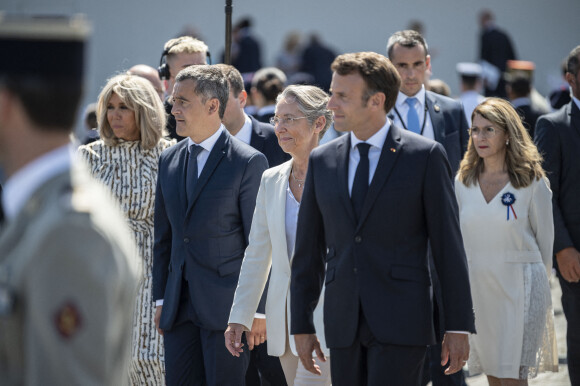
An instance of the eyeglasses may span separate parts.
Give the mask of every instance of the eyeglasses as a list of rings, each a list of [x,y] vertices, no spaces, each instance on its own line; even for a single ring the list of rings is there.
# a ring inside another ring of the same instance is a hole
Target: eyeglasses
[[[302,116],[304,117],[289,117],[283,118],[274,116],[269,119],[270,124],[274,125],[275,126],[279,124],[280,123],[289,125],[293,124],[295,120],[307,118],[308,117]]]
[[[499,131],[504,131],[501,129],[497,129],[491,126],[482,129],[475,127],[468,129],[468,132],[471,137],[491,138],[497,135]]]

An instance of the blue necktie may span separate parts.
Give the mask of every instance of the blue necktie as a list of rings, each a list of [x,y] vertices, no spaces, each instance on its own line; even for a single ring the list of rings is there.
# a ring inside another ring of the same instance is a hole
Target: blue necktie
[[[420,126],[419,119],[415,106],[418,101],[416,97],[410,97],[405,100],[409,107],[407,118],[407,129],[418,134],[421,134],[421,130]]]
[[[198,173],[197,156],[203,149],[201,146],[193,144],[195,145],[190,146],[189,152],[189,156],[186,174],[186,192],[188,201],[188,205],[190,205],[192,200],[192,196],[198,179]]]
[[[360,217],[367,192],[369,183],[369,160],[368,155],[370,144],[362,142],[356,145],[359,151],[360,159],[356,171],[351,192],[351,199],[356,216],[357,222]]]

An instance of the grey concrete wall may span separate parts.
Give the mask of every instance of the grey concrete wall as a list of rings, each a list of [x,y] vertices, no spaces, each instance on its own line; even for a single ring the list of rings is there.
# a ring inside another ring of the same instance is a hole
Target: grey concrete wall
[[[531,60],[536,63],[536,89],[545,94],[559,78],[559,63],[575,45],[580,44],[580,0],[490,0],[485,2],[470,0],[425,0],[398,2],[379,0],[338,1],[324,0],[234,0],[234,22],[242,16],[252,15],[255,25],[254,32],[262,41],[265,65],[272,65],[286,34],[294,29],[306,33],[317,31],[327,43],[340,53],[367,50],[385,53],[386,40],[391,33],[407,27],[411,19],[423,21],[425,28],[425,36],[432,51],[433,77],[441,78],[450,84],[453,93],[458,93],[458,81],[455,69],[455,62],[476,60],[478,56],[478,30],[477,13],[485,6],[496,14],[497,24],[511,35],[520,59]],[[209,46],[215,61],[223,52],[225,31],[224,0],[0,0],[0,9],[11,12],[38,13],[86,13],[93,24],[93,35],[89,51],[90,56],[86,98],[87,103],[95,99],[108,77],[137,63],[145,63],[157,67],[164,42],[173,37],[187,25],[195,26]]]

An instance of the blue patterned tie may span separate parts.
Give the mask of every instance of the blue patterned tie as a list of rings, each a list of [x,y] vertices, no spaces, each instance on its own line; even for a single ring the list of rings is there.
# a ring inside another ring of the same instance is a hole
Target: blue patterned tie
[[[186,178],[186,192],[189,206],[191,203],[192,197],[198,178],[198,174],[197,155],[204,149],[200,146],[195,144],[190,147]]]
[[[360,159],[356,171],[351,192],[351,201],[356,215],[357,221],[360,217],[368,189],[369,183],[369,162],[368,153],[371,145],[367,143],[362,142],[356,145],[359,151]]]
[[[419,119],[415,106],[418,101],[416,97],[407,98],[405,102],[408,104],[409,108],[407,116],[407,129],[418,134],[421,134],[421,130],[420,126]]]

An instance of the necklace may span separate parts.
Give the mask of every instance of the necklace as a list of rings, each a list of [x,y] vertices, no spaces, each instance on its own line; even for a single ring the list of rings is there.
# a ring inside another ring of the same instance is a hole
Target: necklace
[[[294,180],[298,183],[298,187],[302,189],[305,181],[305,179],[300,179],[296,178],[294,172],[292,168],[291,173],[291,174]]]

